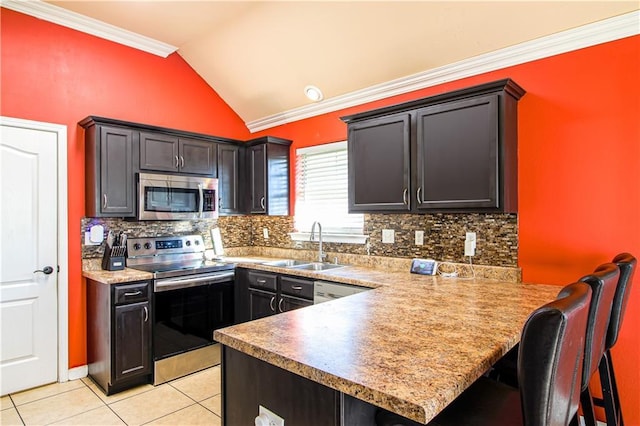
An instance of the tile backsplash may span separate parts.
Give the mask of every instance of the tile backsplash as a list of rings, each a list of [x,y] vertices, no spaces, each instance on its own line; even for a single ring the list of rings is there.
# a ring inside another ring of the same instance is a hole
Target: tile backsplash
[[[368,244],[324,243],[324,250],[329,252],[402,258],[433,258],[440,261],[463,262],[469,261],[463,255],[466,232],[477,232],[476,254],[473,260],[475,264],[517,267],[518,243],[517,214],[440,214],[420,215],[402,214],[366,214],[364,220],[364,233],[369,236]],[[288,234],[294,230],[293,216],[225,216],[217,219],[185,221],[149,221],[139,222],[117,219],[83,218],[81,226],[82,258],[101,257],[105,246],[85,246],[83,233],[94,224],[104,224],[105,231],[124,232],[130,237],[156,236],[176,234],[203,234],[206,247],[212,247],[209,229],[219,226],[225,247],[265,247],[310,250],[317,250],[317,243],[292,241]],[[393,244],[382,243],[382,229],[392,229],[395,233],[395,240]],[[420,246],[414,244],[415,231],[424,231],[424,244]],[[269,239],[264,239],[263,228],[268,229]]]

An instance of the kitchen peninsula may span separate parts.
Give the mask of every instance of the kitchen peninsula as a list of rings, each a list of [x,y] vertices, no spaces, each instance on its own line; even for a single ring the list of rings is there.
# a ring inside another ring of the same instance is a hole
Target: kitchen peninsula
[[[403,272],[389,272],[356,267],[347,267],[319,273],[304,273],[323,279],[378,288],[345,298],[218,330],[213,337],[223,345],[223,419],[226,424],[250,424],[259,413],[260,405],[285,419],[290,424],[325,425],[372,424],[376,407],[381,407],[421,423],[427,423],[518,342],[523,324],[534,309],[554,299],[561,288],[554,286],[525,284],[480,278],[472,279],[419,276]],[[255,268],[273,271],[278,270],[256,264]]]

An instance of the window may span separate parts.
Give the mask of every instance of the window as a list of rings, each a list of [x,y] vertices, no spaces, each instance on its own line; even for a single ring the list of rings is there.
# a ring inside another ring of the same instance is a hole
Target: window
[[[295,240],[307,239],[313,223],[317,221],[321,223],[324,237],[326,241],[359,242],[348,239],[348,235],[359,235],[362,240],[364,218],[362,214],[348,214],[348,188],[347,145],[346,141],[305,148],[296,150],[296,182],[295,227],[299,234],[291,237]]]

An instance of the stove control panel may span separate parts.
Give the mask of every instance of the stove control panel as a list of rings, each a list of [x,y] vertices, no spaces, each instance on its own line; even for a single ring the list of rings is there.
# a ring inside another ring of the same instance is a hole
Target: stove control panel
[[[159,237],[137,238],[129,238],[127,241],[128,258],[144,257],[168,255],[175,255],[193,253],[203,253],[205,249],[203,238],[201,235],[186,235],[184,236],[171,236]]]

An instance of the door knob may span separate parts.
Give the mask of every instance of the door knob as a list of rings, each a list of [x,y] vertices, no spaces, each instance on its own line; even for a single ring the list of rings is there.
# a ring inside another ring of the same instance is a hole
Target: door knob
[[[53,272],[53,268],[50,266],[46,266],[41,270],[37,270],[33,271],[34,273],[41,272],[47,275],[51,274]]]

